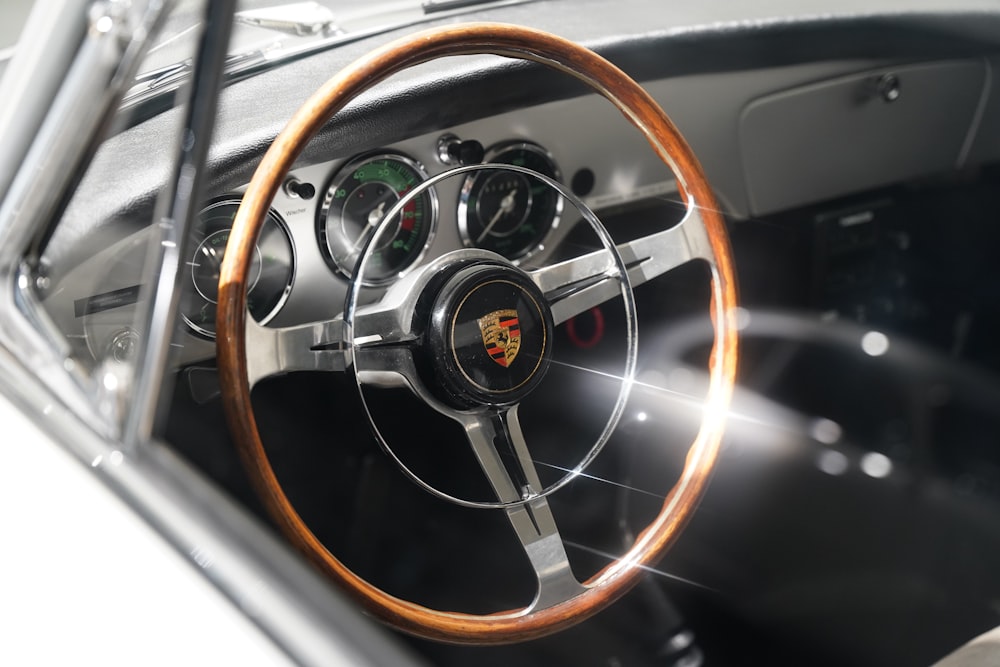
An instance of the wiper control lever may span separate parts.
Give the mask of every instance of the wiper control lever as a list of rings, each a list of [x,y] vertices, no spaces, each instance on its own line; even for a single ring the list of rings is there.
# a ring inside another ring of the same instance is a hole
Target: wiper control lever
[[[236,21],[240,23],[302,36],[321,34],[340,34],[344,32],[336,25],[334,15],[330,9],[316,2],[311,1],[237,12],[235,16]]]
[[[490,4],[498,0],[424,0],[422,6],[424,13],[429,14],[457,9],[483,4]]]

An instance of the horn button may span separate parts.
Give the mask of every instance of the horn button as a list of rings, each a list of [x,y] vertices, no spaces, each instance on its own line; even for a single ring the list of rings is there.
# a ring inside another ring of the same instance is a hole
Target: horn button
[[[438,387],[442,398],[456,407],[463,408],[510,405],[522,400],[540,383],[548,367],[554,326],[549,308],[540,291],[525,273],[515,268],[490,262],[463,268],[446,281],[434,300],[427,339],[431,356],[432,386]]]

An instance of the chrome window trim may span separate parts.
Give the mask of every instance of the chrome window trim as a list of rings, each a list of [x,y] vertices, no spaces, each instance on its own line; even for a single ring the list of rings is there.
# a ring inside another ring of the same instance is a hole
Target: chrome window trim
[[[116,369],[106,366],[89,373],[73,360],[65,341],[38,301],[38,251],[60,217],[61,208],[89,163],[102,129],[107,128],[149,38],[173,0],[125,3],[66,0],[62,13],[42,6],[30,20],[38,43],[55,46],[53,59],[15,58],[0,91],[8,97],[35,79],[53,84],[17,107],[17,113],[0,117],[0,180],[0,224],[0,393],[108,487],[214,585],[293,660],[306,665],[412,664],[412,659],[337,594],[272,534],[163,444],[149,438],[165,365],[166,338],[140,363],[144,373],[137,385],[149,394],[137,401],[126,431],[120,429],[120,398],[137,387],[101,381]],[[164,328],[172,320],[178,285],[177,256],[198,198],[193,177],[204,165],[221,67],[210,62],[202,92],[209,95],[190,106],[188,125],[206,131],[203,142],[184,146],[167,191],[171,202],[158,206],[169,232],[160,238],[158,293],[146,323]],[[232,12],[232,3],[207,3],[224,17]],[[11,446],[49,446],[44,442],[17,442]],[[59,41],[72,33],[79,37],[73,41]],[[32,130],[31,116],[42,119]],[[32,141],[7,141],[17,135]],[[44,471],[30,470],[23,474],[44,475]],[[206,32],[205,42],[218,35]]]

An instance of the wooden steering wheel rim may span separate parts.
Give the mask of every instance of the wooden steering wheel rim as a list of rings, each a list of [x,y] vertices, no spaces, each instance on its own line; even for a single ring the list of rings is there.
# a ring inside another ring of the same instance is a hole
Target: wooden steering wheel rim
[[[728,234],[703,171],[684,139],[656,102],[624,72],[591,51],[552,34],[505,24],[459,24],[421,32],[384,46],[341,71],[309,98],[272,144],[252,178],[234,222],[220,276],[217,324],[217,349],[225,409],[230,430],[259,495],[283,534],[318,568],[333,579],[369,613],[405,632],[435,640],[456,643],[493,644],[520,641],[547,635],[594,615],[625,594],[674,542],[697,505],[717,461],[726,412],[734,386],[737,366],[736,286]],[[245,332],[247,282],[254,245],[272,200],[295,160],[322,125],[356,96],[394,73],[435,58],[463,54],[491,54],[535,61],[574,76],[608,99],[641,131],[660,158],[674,171],[680,190],[688,205],[698,207],[713,255],[711,315],[715,332],[710,363],[710,384],[701,428],[687,455],[685,467],[658,514],[623,557],[604,568],[585,583],[586,592],[548,608],[479,615],[435,610],[389,595],[351,572],[320,543],[292,507],[272,470],[259,435],[250,401]]]

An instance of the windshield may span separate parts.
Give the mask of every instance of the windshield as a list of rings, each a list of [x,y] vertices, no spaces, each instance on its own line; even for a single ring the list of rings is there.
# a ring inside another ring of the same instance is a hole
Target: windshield
[[[238,5],[234,27],[230,40],[226,70],[231,80],[333,46],[395,29],[418,24],[435,17],[462,14],[484,3],[501,6],[527,3],[534,0],[382,0],[360,4],[341,0],[306,1],[242,0]],[[181,0],[151,48],[136,78],[136,84],[125,97],[124,106],[130,106],[175,89],[191,70],[190,45],[201,19],[197,0]]]

